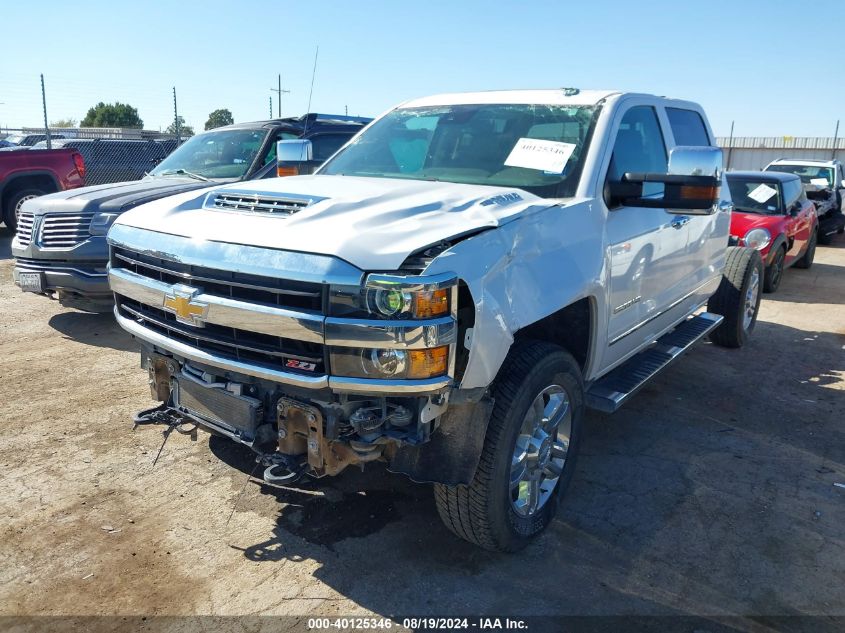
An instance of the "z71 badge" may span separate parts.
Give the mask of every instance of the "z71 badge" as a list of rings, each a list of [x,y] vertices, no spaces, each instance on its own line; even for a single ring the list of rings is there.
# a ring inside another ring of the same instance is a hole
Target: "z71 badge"
[[[315,363],[290,359],[286,361],[286,367],[294,369],[302,370],[307,371],[314,371],[316,367]]]

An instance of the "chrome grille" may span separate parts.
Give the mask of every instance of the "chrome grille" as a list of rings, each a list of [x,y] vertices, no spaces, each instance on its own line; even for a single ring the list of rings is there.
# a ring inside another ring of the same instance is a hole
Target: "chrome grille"
[[[54,248],[69,248],[77,245],[90,237],[89,228],[94,212],[89,213],[49,215],[44,216],[39,229],[39,242],[43,247]]]
[[[17,224],[17,236],[20,246],[25,247],[30,244],[32,237],[32,232],[34,220],[34,214],[31,212],[21,212],[18,217]]]
[[[289,216],[307,207],[312,201],[305,199],[293,199],[269,197],[261,197],[253,195],[224,193],[219,193],[214,198],[213,207],[220,209],[265,213],[277,215]]]
[[[178,321],[175,315],[161,308],[160,303],[153,305],[114,290],[119,314],[142,325],[147,329],[199,350],[220,355],[236,361],[256,363],[268,368],[306,375],[319,375],[325,372],[325,349],[322,343],[299,340],[207,322],[200,328]],[[177,262],[113,246],[111,253],[112,271],[125,271],[166,284],[188,284],[209,295],[254,305],[257,310],[263,307],[276,307],[309,314],[322,314],[324,290],[323,284],[273,278],[209,268]]]
[[[257,363],[265,367],[309,375],[325,374],[324,345],[294,340],[247,331],[241,329],[209,324],[200,329],[178,322],[175,316],[158,307],[146,305],[118,294],[116,298],[119,313],[151,330],[203,351],[219,354],[237,361]],[[310,366],[310,370],[296,370],[303,365]]]
[[[112,249],[111,264],[114,268],[122,268],[142,276],[169,284],[186,284],[202,288],[206,292],[217,296],[294,310],[303,309],[314,312],[323,312],[323,286],[318,283],[301,282],[208,268],[176,262],[116,247]]]

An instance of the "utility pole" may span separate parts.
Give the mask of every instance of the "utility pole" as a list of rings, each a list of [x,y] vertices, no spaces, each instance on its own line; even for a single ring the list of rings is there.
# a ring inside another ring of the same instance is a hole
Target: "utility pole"
[[[290,90],[282,89],[281,74],[278,74],[278,88],[272,88],[271,91],[278,93],[278,118],[282,118],[281,108],[282,94],[290,94]],[[272,117],[272,107],[271,109],[271,119]]]
[[[46,106],[46,97],[44,77],[42,73],[40,76],[41,83],[42,99],[44,122],[45,133],[46,137],[47,149],[52,149],[51,137],[49,128],[48,123],[47,111]]]
[[[726,170],[730,170],[731,159],[733,147],[732,143],[733,139],[734,127],[734,121],[732,121],[731,125],[729,141],[728,146],[728,154],[726,166]]]
[[[176,135],[177,147],[181,144],[180,131],[180,126],[178,114],[177,103],[176,91],[174,85],[173,90],[173,95],[174,117],[174,122]]]
[[[832,154],[831,158],[834,159],[836,158],[836,153],[837,147],[838,137],[840,122],[841,121],[837,120],[834,134]]]

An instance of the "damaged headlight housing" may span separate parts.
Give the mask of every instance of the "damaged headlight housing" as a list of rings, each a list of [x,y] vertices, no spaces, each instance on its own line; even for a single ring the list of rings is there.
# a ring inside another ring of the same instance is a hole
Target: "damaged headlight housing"
[[[369,274],[363,287],[341,286],[332,286],[330,294],[330,315],[355,318],[398,319],[427,319],[450,315],[452,296],[451,288],[455,281],[454,275],[450,274],[427,277],[412,277],[404,278],[397,275]]]
[[[354,378],[421,380],[447,376],[450,370],[457,327],[455,311],[457,277],[452,273],[417,276],[371,273],[361,287],[331,286],[326,329],[332,375]]]

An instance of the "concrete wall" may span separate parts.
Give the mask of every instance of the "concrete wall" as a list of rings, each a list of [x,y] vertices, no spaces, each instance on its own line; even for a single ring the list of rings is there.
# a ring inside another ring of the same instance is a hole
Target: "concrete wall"
[[[837,138],[834,146],[834,137],[787,137],[736,137],[732,139],[725,137],[717,137],[717,142],[723,150],[725,168],[732,170],[760,170],[773,160],[780,158],[815,159],[827,160],[834,158],[845,161],[845,139]]]

